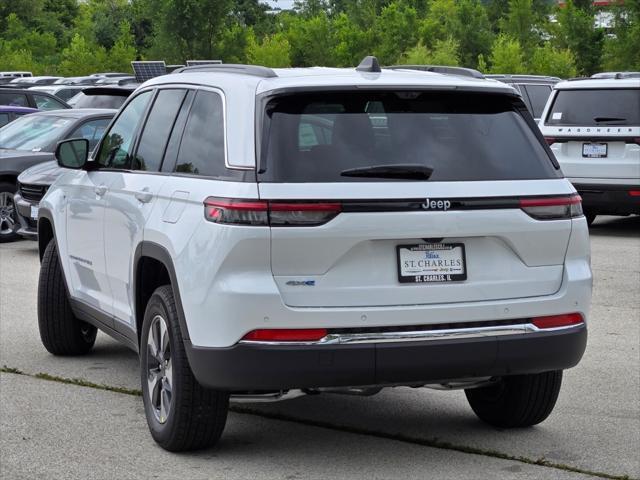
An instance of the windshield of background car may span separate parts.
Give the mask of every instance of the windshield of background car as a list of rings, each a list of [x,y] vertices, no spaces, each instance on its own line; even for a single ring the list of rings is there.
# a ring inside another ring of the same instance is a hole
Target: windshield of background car
[[[380,166],[409,165],[433,169],[429,181],[459,181],[537,179],[557,178],[559,174],[540,139],[518,109],[515,99],[502,94],[423,91],[349,91],[294,94],[277,97],[268,102],[263,123],[259,180],[266,182],[321,182],[390,181],[386,178],[345,176],[340,173],[350,169]]]
[[[119,109],[124,104],[127,99],[127,96],[113,95],[86,95],[81,92],[75,97],[73,97],[73,104],[74,108],[94,108]]]
[[[50,115],[30,115],[15,120],[4,127],[0,128],[0,148],[30,151],[43,151],[61,139],[68,127],[75,119],[54,116]]]
[[[640,89],[629,89],[601,89],[579,90],[559,90],[549,112],[545,123],[548,125],[569,126],[626,125],[640,126]]]

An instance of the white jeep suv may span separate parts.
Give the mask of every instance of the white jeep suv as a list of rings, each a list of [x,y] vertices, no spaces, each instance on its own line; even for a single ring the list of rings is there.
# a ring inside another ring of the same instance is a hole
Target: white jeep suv
[[[192,67],[148,81],[135,91],[114,120],[91,159],[82,138],[59,143],[56,155],[60,164],[71,169],[50,188],[40,205],[38,242],[42,261],[37,312],[43,345],[55,355],[83,354],[91,350],[98,328],[140,353],[141,382],[147,421],[155,441],[172,452],[213,445],[224,428],[229,398],[238,401],[275,400],[324,391],[369,394],[390,386],[465,388],[472,409],[483,421],[503,427],[523,427],[542,422],[554,408],[564,370],[577,364],[585,350],[591,283],[587,226],[576,191],[564,176],[520,97],[510,86],[489,81],[424,72],[381,69],[371,56],[356,69],[270,69],[256,66],[216,65]]]
[[[609,78],[586,79],[562,82],[555,85],[554,90],[548,101],[540,123],[541,130],[566,175],[582,197],[584,210],[590,224],[598,214],[619,215],[640,214],[640,78],[619,74]]]

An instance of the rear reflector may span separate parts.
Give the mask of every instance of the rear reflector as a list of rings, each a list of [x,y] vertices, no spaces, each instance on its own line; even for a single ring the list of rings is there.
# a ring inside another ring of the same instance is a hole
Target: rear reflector
[[[564,327],[582,324],[585,321],[580,313],[573,313],[567,314],[549,316],[533,317],[531,323],[540,329],[546,329]]]
[[[342,211],[341,203],[313,202],[282,202],[234,199],[210,197],[204,201],[206,219],[214,223],[234,225],[261,226],[317,226],[325,223],[332,219]]]
[[[242,340],[270,342],[288,342],[311,341],[318,341],[327,335],[327,329],[258,329],[250,332],[245,335]]]
[[[630,195],[636,197],[640,197],[640,190],[632,190],[628,192],[629,194]]]
[[[581,202],[581,197],[576,194],[570,196],[554,197],[524,198],[520,199],[520,208],[531,217],[540,220],[546,220],[567,219],[584,215],[583,214]]]

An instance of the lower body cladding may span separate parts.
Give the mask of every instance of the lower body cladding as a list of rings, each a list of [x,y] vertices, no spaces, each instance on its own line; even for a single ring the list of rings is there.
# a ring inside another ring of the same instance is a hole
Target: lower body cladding
[[[398,332],[395,338],[386,333],[377,338],[377,334],[348,333],[328,334],[325,339],[315,342],[301,342],[296,344],[243,341],[231,347],[219,348],[196,347],[187,342],[187,352],[191,368],[198,381],[207,387],[235,392],[343,387],[444,384],[460,379],[488,378],[569,369],[579,362],[585,350],[587,338],[586,324],[582,322],[569,326],[544,330],[524,321],[513,325],[436,330]]]
[[[579,179],[574,179],[574,186],[582,198],[583,207],[586,212],[594,214],[604,214],[619,215],[640,214],[640,180],[634,184],[630,183],[621,185],[613,184],[591,184],[581,183]]]
[[[14,204],[16,208],[16,215],[20,224],[20,228],[17,233],[26,239],[35,240],[37,239],[37,211],[38,203],[31,202],[23,198],[18,191],[14,196]]]

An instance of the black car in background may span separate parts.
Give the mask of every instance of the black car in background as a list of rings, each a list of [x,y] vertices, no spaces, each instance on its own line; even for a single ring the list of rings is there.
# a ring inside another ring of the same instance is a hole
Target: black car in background
[[[21,172],[35,165],[54,159],[54,153],[57,143],[61,140],[71,138],[86,138],[91,146],[97,144],[116,111],[104,109],[67,109],[54,111],[33,113],[18,119],[0,129],[0,243],[18,239],[18,229],[31,229],[35,234],[35,222],[27,221],[36,210],[31,210],[32,202],[36,204],[47,189],[42,188],[38,196],[32,193],[29,201],[17,193],[18,185],[17,179]],[[16,209],[20,209],[27,218],[24,224],[20,221]]]
[[[17,106],[35,108],[39,110],[50,110],[69,109],[71,106],[59,98],[46,92],[27,89],[21,89],[6,87],[0,87],[0,105]]]
[[[555,84],[562,80],[558,77],[533,75],[486,74],[485,78],[492,79],[509,84],[521,93],[523,100],[536,121],[539,121],[547,101]]]
[[[136,84],[96,86],[86,88],[69,100],[69,104],[74,108],[100,108],[119,109],[138,86],[137,82]]]

